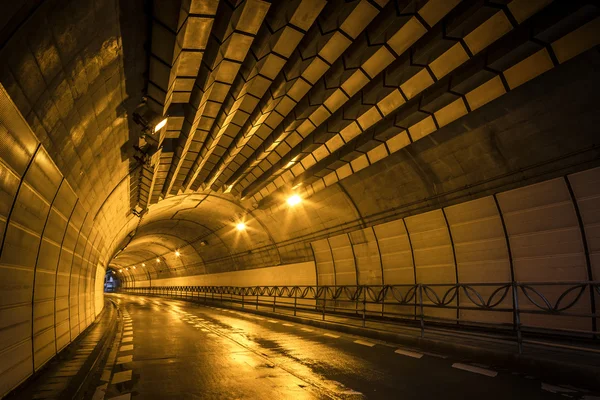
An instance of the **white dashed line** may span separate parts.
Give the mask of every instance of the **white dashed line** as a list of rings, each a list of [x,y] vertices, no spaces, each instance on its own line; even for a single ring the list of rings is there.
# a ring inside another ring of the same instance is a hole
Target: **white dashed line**
[[[207,329],[204,328],[200,330],[202,330],[202,332],[211,332]]]
[[[496,377],[498,373],[495,371],[490,370],[465,364],[459,363],[454,363],[452,366],[453,368],[462,370],[479,374],[490,377]]]
[[[116,361],[116,364],[119,364],[128,363],[133,361],[133,356],[131,355],[126,356],[118,357]]]
[[[124,331],[123,336],[129,336],[133,335],[133,331],[132,330],[130,331],[125,332]]]
[[[133,344],[129,345],[127,345],[121,346],[119,350],[120,352],[124,352],[133,350]]]
[[[328,337],[335,338],[340,338],[340,336],[338,335],[327,333],[326,333],[323,335]]]
[[[129,370],[120,372],[114,374],[111,382],[112,384],[116,384],[124,382],[131,380],[132,376],[132,370]]]
[[[354,343],[369,347],[374,347],[375,345],[376,344],[371,342],[359,340],[355,340]]]
[[[541,384],[541,389],[552,393],[576,393],[576,391],[571,389],[544,383]]]
[[[309,332],[314,332],[314,330],[307,328],[301,328],[302,331]]]
[[[120,395],[116,397],[113,397],[107,400],[130,400],[131,398],[131,393],[127,393],[127,394]]]
[[[419,359],[423,357],[423,354],[406,350],[401,349],[397,349],[394,353],[399,354],[407,356],[413,358]]]
[[[122,339],[122,343],[127,343],[133,341],[133,337],[129,336],[127,337],[125,337]]]
[[[267,320],[268,322],[273,323],[277,323],[280,321],[272,320]]]
[[[282,325],[288,327],[292,327],[295,325],[287,323],[283,323]]]

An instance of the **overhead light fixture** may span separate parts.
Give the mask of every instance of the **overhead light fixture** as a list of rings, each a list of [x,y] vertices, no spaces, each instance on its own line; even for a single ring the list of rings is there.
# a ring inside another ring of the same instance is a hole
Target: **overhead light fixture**
[[[130,269],[128,267],[124,270],[128,271]]]
[[[131,267],[134,269],[136,269],[136,266]]]
[[[159,263],[160,263],[160,258],[156,258],[156,262]]]
[[[180,257],[180,253],[177,249],[175,252],[175,256],[178,257]]]
[[[288,205],[293,206],[297,205],[297,204],[301,203],[302,199],[299,195],[293,194],[295,195],[290,196],[287,200]]]
[[[159,122],[154,128],[153,132],[157,132],[161,129],[167,124],[168,118],[165,118]]]
[[[124,271],[121,269],[119,269],[119,272],[122,273]]]
[[[202,240],[199,244],[201,245],[199,246],[204,246],[208,245],[208,242],[206,240]]]
[[[239,231],[244,231],[246,228],[246,224],[244,222],[240,222],[236,225],[236,229]]]
[[[144,267],[147,265],[144,263],[142,263],[141,266]]]

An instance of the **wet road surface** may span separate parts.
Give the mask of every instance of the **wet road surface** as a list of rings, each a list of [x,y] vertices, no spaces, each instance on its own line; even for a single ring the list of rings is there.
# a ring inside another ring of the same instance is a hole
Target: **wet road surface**
[[[120,390],[131,393],[131,398],[150,399],[416,399],[547,399],[584,398],[576,392],[546,384],[534,378],[529,378],[483,365],[473,365],[453,358],[332,331],[232,310],[209,307],[182,301],[140,296],[114,295],[115,299],[127,315],[123,337],[117,360],[122,373],[113,375],[113,384],[125,379]]]

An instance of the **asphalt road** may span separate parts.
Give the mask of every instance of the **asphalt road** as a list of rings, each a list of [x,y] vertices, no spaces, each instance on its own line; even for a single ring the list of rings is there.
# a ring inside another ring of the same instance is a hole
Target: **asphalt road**
[[[597,398],[585,396],[576,389],[559,387],[539,380],[483,365],[475,365],[441,354],[433,354],[363,338],[227,309],[213,308],[176,300],[124,295],[114,295],[126,315],[125,327],[115,369],[106,398],[117,393],[126,395],[118,398],[163,399],[441,399],[533,399]]]

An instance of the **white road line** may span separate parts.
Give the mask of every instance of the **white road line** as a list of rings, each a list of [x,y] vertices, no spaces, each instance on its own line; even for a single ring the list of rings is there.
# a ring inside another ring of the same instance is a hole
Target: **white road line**
[[[413,358],[419,359],[423,357],[423,354],[402,349],[398,349],[394,352],[397,354],[399,354],[407,356]]]
[[[328,337],[335,338],[340,338],[340,336],[338,335],[327,333],[326,333],[323,335]]]
[[[127,393],[127,394],[120,395],[115,397],[113,397],[107,400],[130,400],[131,398],[131,393]]]
[[[202,332],[211,332],[207,329],[204,328],[200,330],[204,331]]]
[[[273,320],[267,320],[268,322],[273,323],[279,323],[279,321]]]
[[[133,344],[129,344],[131,345],[124,345],[119,348],[119,350],[120,352],[124,352],[133,350]]]
[[[371,342],[359,340],[355,340],[354,343],[362,345],[369,347],[374,347],[375,345],[376,344]]]
[[[288,327],[292,327],[295,325],[287,323],[283,323],[282,325]]]
[[[562,387],[544,383],[541,384],[541,389],[552,393],[576,393],[576,391],[572,389]]]
[[[132,376],[132,370],[129,370],[120,372],[114,374],[111,382],[112,384],[116,384],[124,382],[131,380]]]
[[[302,331],[309,332],[314,332],[314,331],[313,329],[305,328],[301,328]]]
[[[495,371],[490,370],[465,364],[459,363],[454,363],[453,365],[452,363],[452,368],[458,369],[462,370],[479,374],[490,377],[496,377],[498,373]]]
[[[125,327],[124,330],[125,332],[130,331],[134,330],[133,329],[132,327]]]
[[[131,342],[133,341],[133,337],[129,336],[128,337],[124,337],[122,340],[122,343],[126,343]]]
[[[133,361],[133,356],[131,355],[126,356],[118,357],[116,361],[116,364],[119,364],[128,363]]]
[[[126,331],[128,332],[124,332],[123,335],[124,336],[129,336],[133,335],[133,331]]]
[[[104,370],[101,376],[101,381],[106,382],[110,381],[111,373],[111,371],[109,370]]]

